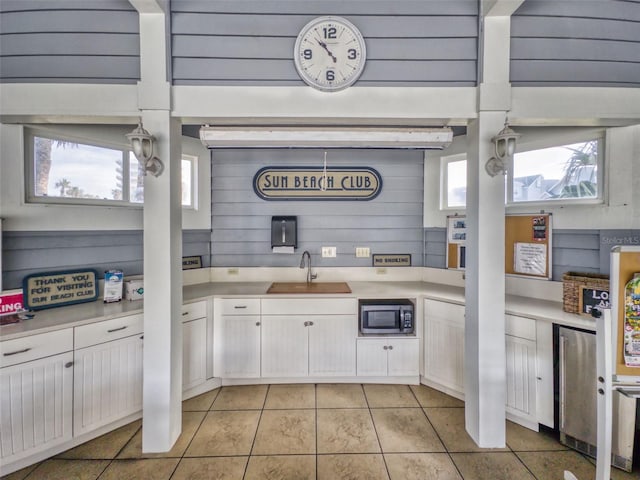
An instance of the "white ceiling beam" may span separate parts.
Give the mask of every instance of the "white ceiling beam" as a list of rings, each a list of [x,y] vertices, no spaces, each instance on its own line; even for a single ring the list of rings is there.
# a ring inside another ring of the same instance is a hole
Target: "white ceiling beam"
[[[166,13],[167,9],[167,4],[165,0],[129,0],[132,6],[141,14],[145,14],[149,13],[153,14],[162,13]]]
[[[526,0],[482,0],[482,12],[485,17],[502,16],[511,16],[522,4]]]

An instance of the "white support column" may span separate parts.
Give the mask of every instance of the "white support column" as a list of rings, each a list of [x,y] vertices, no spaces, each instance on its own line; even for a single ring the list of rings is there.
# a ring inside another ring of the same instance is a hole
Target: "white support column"
[[[485,162],[495,154],[491,138],[502,129],[511,101],[511,89],[509,83],[510,16],[524,0],[485,0],[482,5],[484,10],[482,38],[482,74],[478,92],[478,118],[467,125],[468,144],[466,209],[467,221],[467,256],[465,292],[466,302],[465,325],[465,424],[467,432],[481,448],[504,448],[506,439],[505,420],[506,383],[505,342],[505,179],[501,174],[491,178],[485,170]]]
[[[154,153],[164,164],[164,172],[158,177],[149,174],[145,177],[144,194],[144,334],[143,417],[142,452],[165,452],[171,449],[181,432],[182,420],[182,329],[181,316],[182,294],[182,271],[181,267],[182,247],[181,167],[181,122],[171,116],[171,91],[168,77],[167,0],[129,0],[139,13],[140,34],[141,79],[138,85],[138,103],[144,128],[156,138]]]
[[[498,448],[505,446],[505,393],[506,389],[504,297],[505,287],[504,234],[505,228],[504,177],[500,175],[491,178],[485,171],[484,164],[494,154],[491,139],[503,126],[505,112],[480,112],[478,119],[471,122],[467,128],[468,141],[466,214],[467,218],[467,258],[465,292],[466,307],[465,314],[465,406],[466,430],[478,445],[485,448]]]
[[[164,173],[157,178],[149,174],[145,179],[144,222],[144,332],[145,336],[143,390],[143,452],[165,452],[170,450],[181,432],[182,368],[182,331],[181,316],[182,294],[182,276],[181,263],[182,251],[181,226],[182,220],[181,197],[181,168],[180,121],[170,117],[170,112],[145,110],[141,113],[145,128],[156,137],[156,156],[164,162]]]

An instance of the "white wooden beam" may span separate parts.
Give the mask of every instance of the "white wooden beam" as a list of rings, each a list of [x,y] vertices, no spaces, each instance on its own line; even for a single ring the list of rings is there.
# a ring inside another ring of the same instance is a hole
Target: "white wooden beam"
[[[162,0],[129,0],[132,6],[141,14],[146,14],[167,13],[167,5],[166,1]]]
[[[509,17],[520,7],[525,0],[482,0],[482,10],[485,17],[505,16]]]

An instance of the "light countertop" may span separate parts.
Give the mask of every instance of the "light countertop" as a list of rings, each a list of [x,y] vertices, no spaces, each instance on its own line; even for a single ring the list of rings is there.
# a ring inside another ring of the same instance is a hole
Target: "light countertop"
[[[185,286],[183,290],[183,302],[188,303],[213,297],[269,297],[321,298],[342,297],[371,298],[424,298],[464,305],[464,288],[425,282],[348,282],[353,293],[347,294],[285,294],[279,295],[265,294],[271,282],[215,282]],[[49,309],[35,312],[35,318],[14,324],[0,326],[0,340],[4,341],[34,334],[73,327],[126,315],[143,313],[143,300],[133,301],[124,300],[120,302],[107,304],[99,301]],[[519,296],[507,295],[505,310],[508,314],[592,330],[595,330],[595,320],[590,317],[567,313],[562,310],[562,303]]]

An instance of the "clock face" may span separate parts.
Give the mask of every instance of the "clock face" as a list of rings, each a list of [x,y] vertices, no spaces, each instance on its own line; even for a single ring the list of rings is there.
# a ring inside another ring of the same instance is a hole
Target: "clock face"
[[[366,57],[366,50],[364,40],[358,29],[348,21],[340,17],[319,17],[308,23],[301,31],[295,43],[294,52],[295,65],[301,78],[309,85],[323,91],[336,91],[341,90],[353,84],[360,76],[364,68]]]

